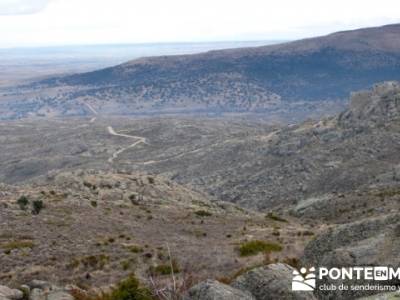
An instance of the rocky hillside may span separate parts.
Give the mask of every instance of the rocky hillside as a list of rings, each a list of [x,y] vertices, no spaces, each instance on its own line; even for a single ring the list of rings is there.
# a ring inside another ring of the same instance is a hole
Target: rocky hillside
[[[304,109],[304,105],[293,107],[293,102],[305,101],[327,113],[335,113],[340,103],[325,107],[326,100],[345,100],[350,91],[366,88],[376,82],[400,79],[400,48],[399,44],[400,24],[387,26],[335,33],[330,35],[278,45],[240,49],[213,51],[199,54],[142,58],[117,66],[93,72],[49,79],[24,88],[17,88],[3,93],[1,110],[3,117],[13,118],[26,116],[31,114],[44,116],[59,115],[80,115],[93,113],[83,105],[83,101],[92,105],[95,110],[105,115],[116,114],[248,112],[271,112],[283,110],[289,116],[294,116]]]
[[[324,133],[337,136],[339,132],[347,138],[336,139],[335,148],[329,151],[310,152],[318,161],[323,153],[328,157],[334,156],[338,152],[343,149],[342,142],[347,139],[352,140],[344,143],[352,152],[347,162],[352,161],[354,165],[329,164],[340,170],[335,176],[330,177],[331,190],[320,185],[319,196],[310,197],[296,201],[294,205],[283,209],[303,222],[314,222],[322,229],[306,246],[299,265],[308,267],[347,268],[358,266],[390,266],[394,268],[400,267],[399,247],[400,223],[399,211],[400,207],[400,180],[398,172],[399,157],[398,153],[398,127],[392,127],[399,123],[400,113],[400,83],[390,82],[375,86],[373,90],[354,93],[349,109],[337,117],[323,121],[330,124],[329,129]],[[292,273],[290,267],[280,264],[272,264],[262,268],[256,268],[237,278],[227,286],[210,281],[197,285],[189,291],[190,299],[211,299],[216,296],[222,299],[376,299],[398,299],[399,292],[382,293],[378,290],[351,289],[347,290],[337,288],[341,285],[389,285],[398,288],[399,281],[395,279],[379,281],[341,279],[337,280],[329,279],[317,280],[317,286],[332,286],[336,288],[321,289],[317,288],[313,293],[292,293],[289,288]],[[317,123],[307,123],[293,129],[298,132],[315,130],[315,136],[319,136]],[[358,155],[363,145],[368,145],[370,150],[368,161],[362,161]],[[359,182],[352,181],[347,188],[344,181],[335,186],[341,173],[347,179],[360,177]],[[363,167],[363,172],[355,168],[356,163]],[[314,145],[309,151],[316,151],[318,146]],[[387,144],[389,137],[392,144]],[[344,186],[341,192],[336,191]],[[326,142],[330,139],[320,139]],[[397,152],[390,155],[393,150]],[[320,177],[325,175],[321,172]]]
[[[227,110],[261,110],[276,105],[281,101],[306,100],[314,100],[344,98],[352,91],[367,87],[376,82],[387,80],[400,79],[399,67],[400,63],[400,24],[383,27],[336,33],[331,35],[275,46],[230,50],[215,51],[196,55],[146,58],[133,61],[116,67],[94,72],[62,78],[59,82],[67,85],[92,87],[94,96],[109,98],[116,94],[117,89],[122,96],[124,91],[131,101],[144,105],[146,101],[154,104],[153,109],[184,108],[185,101],[193,101],[192,107]],[[86,90],[77,95],[91,95]]]
[[[203,194],[171,182],[159,176],[147,175],[143,173],[118,173],[80,170],[72,172],[63,172],[47,176],[30,184],[16,186],[0,185],[0,260],[2,267],[0,271],[0,284],[15,286],[37,279],[49,281],[57,285],[76,284],[86,289],[108,285],[119,281],[133,272],[147,283],[150,277],[161,282],[169,279],[171,262],[179,279],[186,276],[193,277],[194,282],[211,277],[216,278],[229,277],[243,269],[263,263],[262,249],[273,249],[269,260],[289,260],[300,256],[306,243],[317,230],[308,225],[301,225],[294,218],[282,219],[275,216],[246,211],[229,203],[211,202]],[[256,240],[256,248],[247,242]]]
[[[289,205],[296,205],[315,197],[329,197],[333,194],[348,193],[366,186],[375,185],[383,186],[397,183],[400,179],[400,159],[398,154],[400,150],[399,122],[400,116],[400,87],[398,83],[389,82],[381,85],[376,85],[372,90],[353,94],[350,101],[350,108],[337,116],[316,121],[308,121],[298,125],[292,125],[267,132],[260,132],[237,141],[230,141],[231,147],[214,146],[210,154],[214,162],[206,168],[191,167],[190,172],[180,171],[177,178],[183,182],[197,183],[213,194],[217,194],[222,199],[252,208],[285,208]],[[158,168],[162,170],[164,163],[147,166],[148,169]],[[208,156],[196,154],[197,159]],[[186,163],[181,158],[180,163]],[[169,166],[174,168],[169,161]]]
[[[243,130],[234,130],[235,126],[227,121],[228,130],[213,124],[214,130],[220,132],[218,139],[203,125],[196,127],[192,121],[190,126],[167,120],[156,122],[157,126],[139,125],[134,132],[138,132],[150,137],[146,132],[150,132],[160,140],[153,140],[152,146],[145,147],[146,151],[135,151],[124,153],[115,164],[128,169],[131,162],[136,162],[135,168],[145,171],[164,174],[183,184],[191,184],[225,201],[233,202],[244,207],[268,210],[296,205],[308,199],[323,197],[330,199],[332,194],[347,193],[374,184],[391,184],[400,180],[400,159],[398,154],[400,150],[399,122],[400,116],[400,88],[398,83],[389,82],[377,85],[372,90],[352,94],[349,109],[336,116],[316,121],[311,120],[295,125],[270,127],[258,124],[240,125]],[[177,139],[167,128],[173,128],[172,132],[179,132],[189,140],[183,143],[191,146],[185,151],[176,151]],[[158,145],[164,145],[161,153]]]

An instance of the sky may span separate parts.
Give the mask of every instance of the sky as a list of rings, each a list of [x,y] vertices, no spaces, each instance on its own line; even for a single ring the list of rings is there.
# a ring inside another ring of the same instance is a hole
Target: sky
[[[290,40],[321,35],[336,31],[395,23],[400,23],[400,0],[231,0],[0,0],[0,48],[73,45],[135,43],[182,42],[266,40]]]

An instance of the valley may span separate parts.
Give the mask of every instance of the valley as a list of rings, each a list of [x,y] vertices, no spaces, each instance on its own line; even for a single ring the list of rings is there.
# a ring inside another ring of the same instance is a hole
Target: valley
[[[227,283],[236,282],[245,271],[265,265],[278,266],[283,263],[298,267],[300,263],[308,265],[347,266],[350,260],[355,264],[398,264],[397,245],[400,177],[398,155],[400,144],[398,124],[400,85],[394,81],[352,95],[349,108],[337,116],[285,126],[248,119],[202,118],[105,118],[97,116],[93,118],[9,121],[0,123],[1,137],[1,190],[0,197],[2,230],[0,234],[1,261],[4,267],[0,275],[2,282],[12,285],[28,282],[38,277],[61,285],[79,283],[79,289],[89,290],[125,278],[132,269],[145,282],[154,276],[165,285],[170,284],[168,273],[156,273],[173,257],[178,280],[184,280],[185,276],[194,276],[194,284],[211,277]],[[252,241],[265,243],[274,250],[243,255],[241,248]],[[38,215],[28,206],[36,201],[43,203]],[[335,291],[316,293],[322,299]],[[22,204],[22,197],[26,197],[28,204]],[[372,250],[377,242],[379,251]],[[350,297],[365,295],[357,292]]]
[[[399,247],[400,227],[400,38],[400,24],[334,33],[330,35],[274,45],[240,44],[246,48],[226,49],[231,43],[221,43],[217,48],[201,44],[186,45],[181,54],[173,47],[164,50],[173,55],[142,57],[114,66],[107,66],[126,56],[125,46],[106,48],[114,54],[108,59],[86,56],[71,64],[63,52],[46,66],[22,65],[15,69],[15,78],[7,76],[9,64],[0,76],[0,300],[134,300],[242,300],[260,300],[371,299],[372,291],[315,290],[294,292],[291,283],[294,272],[316,267],[383,266],[400,267]],[[338,284],[329,278],[317,279],[317,285]],[[399,280],[383,280],[382,284],[399,285]],[[133,298],[117,298],[114,293],[127,293]],[[391,299],[392,294],[384,294],[372,299]],[[196,50],[208,47],[219,49],[200,53]]]

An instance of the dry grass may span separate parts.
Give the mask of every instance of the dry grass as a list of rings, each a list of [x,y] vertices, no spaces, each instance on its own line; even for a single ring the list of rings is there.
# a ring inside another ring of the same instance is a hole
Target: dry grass
[[[156,299],[148,288],[142,286],[133,274],[126,279],[120,282],[111,292],[105,293],[105,292],[97,294],[90,294],[82,290],[74,289],[71,292],[71,293],[75,300],[151,300]]]
[[[33,241],[23,240],[19,241],[13,241],[5,243],[0,245],[0,248],[2,248],[7,252],[17,249],[29,248],[32,249],[35,245]]]

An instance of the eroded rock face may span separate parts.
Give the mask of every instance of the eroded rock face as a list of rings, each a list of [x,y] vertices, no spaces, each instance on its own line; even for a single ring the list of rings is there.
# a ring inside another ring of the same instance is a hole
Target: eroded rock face
[[[308,244],[305,250],[303,261],[310,265],[331,267],[351,265],[373,265],[378,264],[389,265],[400,265],[400,258],[397,250],[399,246],[400,242],[398,238],[398,227],[400,223],[400,214],[391,214],[359,221],[338,226],[331,228],[318,236]]]
[[[184,299],[189,300],[243,300],[270,300],[282,299],[289,300],[312,300],[316,299],[312,292],[292,292],[291,285],[294,269],[286,264],[279,263],[269,265],[264,267],[256,268],[236,278],[230,286],[221,283],[216,281],[210,280],[201,283],[190,289]]]
[[[398,254],[398,250],[400,246],[399,234],[400,218],[400,214],[390,214],[376,217],[363,219],[359,221],[336,226],[327,230],[322,233],[309,243],[305,249],[304,256],[302,260],[303,264],[317,267],[321,266],[330,268],[335,267],[374,266],[391,266],[396,267],[400,266],[400,258]],[[358,297],[374,294],[374,291],[338,291],[317,291],[319,298],[338,299],[354,299]],[[343,283],[347,285],[355,284],[359,285],[366,284],[371,284],[371,281],[358,280],[353,282],[348,280],[338,280],[332,281],[326,278],[317,284],[333,284],[337,286]],[[381,282],[378,284],[385,285],[399,284],[394,281]]]
[[[267,300],[284,299],[303,300],[316,299],[311,292],[292,292],[291,285],[294,269],[288,265],[279,263],[280,264],[273,264],[263,267],[254,269],[238,277],[232,284],[233,287],[241,290],[250,292],[257,300]]]
[[[256,300],[250,293],[246,291],[242,291],[231,287],[231,286],[224,284],[214,280],[208,280],[198,284],[189,290],[187,294],[184,298],[184,300]]]
[[[366,91],[353,93],[350,102],[349,110],[342,114],[339,119],[341,125],[350,125],[356,123],[365,125],[369,122],[384,123],[384,122],[400,116],[400,84],[397,82],[386,82],[381,84],[375,85],[371,91]]]

